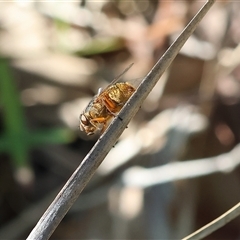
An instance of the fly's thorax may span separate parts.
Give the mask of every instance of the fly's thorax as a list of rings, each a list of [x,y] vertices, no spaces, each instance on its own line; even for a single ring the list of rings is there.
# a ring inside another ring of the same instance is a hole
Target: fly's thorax
[[[135,88],[128,83],[126,82],[120,82],[122,83],[117,83],[110,88],[108,93],[109,97],[117,103],[122,105],[128,100],[135,90]]]
[[[107,93],[107,97],[111,100],[116,101],[114,102],[119,103],[121,100],[121,92],[119,88],[118,89],[117,84],[112,85],[108,90]]]
[[[126,82],[124,83],[119,85],[119,87],[124,94],[125,96],[129,98],[136,90],[135,87],[130,84],[131,83]]]

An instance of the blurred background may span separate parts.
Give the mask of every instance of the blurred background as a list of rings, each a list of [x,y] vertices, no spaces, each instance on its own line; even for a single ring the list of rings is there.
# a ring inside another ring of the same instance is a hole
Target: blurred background
[[[79,130],[79,116],[100,87],[105,87],[133,61],[133,66],[124,76],[124,80],[129,82],[143,78],[204,3],[204,1],[150,1],[118,0],[92,1],[54,1],[48,2],[15,0],[0,3],[0,239],[21,239],[27,237],[30,232],[58,192],[97,140],[98,136],[88,136]],[[240,140],[240,46],[240,4],[236,1],[217,1],[207,15],[148,97],[135,117],[74,205],[58,227],[50,239],[179,239],[208,223],[239,202],[240,196],[240,152],[238,144]],[[240,239],[240,219],[239,217],[211,235],[206,239]]]

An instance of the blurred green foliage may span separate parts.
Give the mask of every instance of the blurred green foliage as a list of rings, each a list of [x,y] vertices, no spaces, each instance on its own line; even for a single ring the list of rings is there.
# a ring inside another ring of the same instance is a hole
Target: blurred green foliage
[[[108,53],[117,51],[123,49],[125,46],[124,40],[118,37],[110,37],[100,38],[100,37],[88,41],[83,47],[76,52],[77,55],[82,56],[90,56],[100,54]]]
[[[7,60],[0,58],[0,101],[2,109],[3,117],[3,131],[0,137],[0,152],[7,152],[11,157],[13,161],[15,167],[18,167],[28,165],[29,157],[29,152],[32,148],[41,146],[43,144],[54,144],[67,143],[73,140],[74,134],[68,129],[59,128],[43,129],[38,129],[35,131],[30,131],[27,127],[26,120],[24,116],[24,112],[20,100],[19,93],[15,85],[13,77],[9,68]]]

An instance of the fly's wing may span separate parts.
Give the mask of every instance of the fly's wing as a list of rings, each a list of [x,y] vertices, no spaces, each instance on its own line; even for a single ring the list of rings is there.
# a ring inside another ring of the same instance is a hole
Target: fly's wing
[[[134,63],[131,63],[127,68],[114,79],[105,89],[99,88],[98,92],[98,96],[99,95],[104,91],[114,84],[118,81],[119,81],[120,78],[132,67]]]
[[[115,84],[128,70],[132,67],[134,63],[131,63],[126,69],[113,80],[110,84],[111,85]]]
[[[97,96],[96,94],[88,104],[84,111],[82,112],[84,113],[89,112],[92,108],[94,102],[97,98],[99,96],[97,93]],[[99,91],[101,89],[100,87]]]
[[[98,91],[97,96],[96,94],[95,99],[97,97],[102,93],[103,89],[101,88],[99,88]]]

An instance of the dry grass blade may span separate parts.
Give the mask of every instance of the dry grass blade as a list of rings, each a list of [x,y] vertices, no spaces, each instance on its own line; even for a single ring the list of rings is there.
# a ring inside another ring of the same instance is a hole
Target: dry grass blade
[[[184,238],[182,239],[185,240],[193,240],[201,239],[209,235],[213,232],[222,227],[235,218],[240,215],[240,203],[239,203],[222,215],[213,221],[203,227],[195,232]]]
[[[215,1],[213,0],[209,0],[202,8],[184,30],[178,38],[169,48],[144,79],[136,91],[128,101],[119,114],[119,117],[116,117],[104,134],[99,139],[80,165],[73,174],[46,211],[28,237],[28,239],[48,239],[78,197],[95,172],[98,167],[124,130],[131,119],[136,113],[145,99],[157,82],[163,73],[169,66],[181,48],[194,31],[198,24],[209,10]]]

